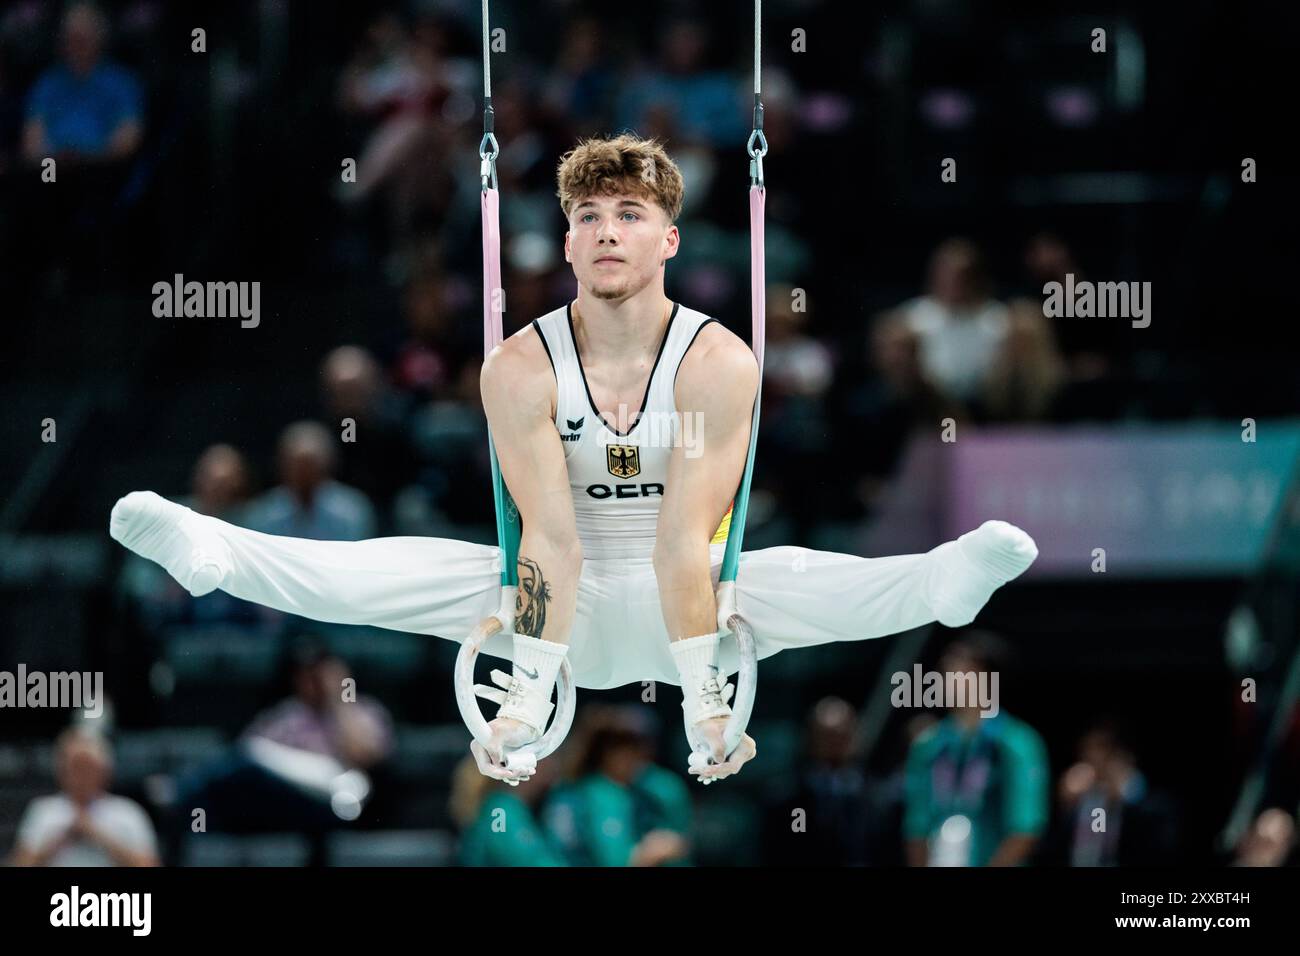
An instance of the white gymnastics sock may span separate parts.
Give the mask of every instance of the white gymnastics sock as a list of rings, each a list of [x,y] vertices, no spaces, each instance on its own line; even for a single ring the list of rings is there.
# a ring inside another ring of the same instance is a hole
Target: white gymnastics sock
[[[534,728],[539,734],[544,731],[552,708],[551,695],[560,668],[569,646],[516,633],[514,637],[513,676],[497,716],[518,720]]]
[[[970,623],[987,602],[996,589],[1021,574],[1037,558],[1038,550],[1032,539],[1026,532],[1006,522],[989,520],[978,528],[932,550],[929,589],[930,605],[937,619],[946,626],[955,627]]]
[[[205,517],[151,492],[133,492],[118,500],[111,512],[110,535],[130,550],[158,563],[195,597],[209,593],[218,587],[233,567],[230,549],[221,538],[204,527]]]
[[[730,695],[725,689],[726,677],[720,674],[717,662],[719,643],[719,632],[669,642],[670,649],[677,667],[683,691],[683,709],[691,726],[708,718],[729,716],[732,710],[726,701]]]

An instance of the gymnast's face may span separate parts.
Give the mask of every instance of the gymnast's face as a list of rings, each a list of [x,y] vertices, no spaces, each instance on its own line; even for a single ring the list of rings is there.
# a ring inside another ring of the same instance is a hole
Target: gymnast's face
[[[677,253],[679,241],[678,228],[669,222],[665,211],[649,199],[629,194],[595,196],[577,203],[570,212],[565,244],[566,260],[572,264],[578,284],[597,299],[620,301],[631,297],[655,281],[662,282],[664,264]]]

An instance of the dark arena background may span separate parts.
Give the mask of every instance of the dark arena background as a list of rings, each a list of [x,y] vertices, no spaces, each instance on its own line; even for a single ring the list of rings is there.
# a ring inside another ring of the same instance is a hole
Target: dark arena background
[[[688,776],[677,686],[580,691],[575,729],[546,772],[515,791],[476,773],[451,688],[458,634],[430,636],[293,619],[216,592],[199,599],[108,537],[110,509],[125,493],[144,488],[248,528],[334,540],[417,534],[496,544],[486,422],[479,397],[482,277],[478,203],[482,92],[479,2],[105,2],[95,6],[28,0],[0,8],[0,673],[0,855],[32,863],[55,796],[87,785],[127,799],[100,824],[73,823],[64,861],[199,866],[837,866],[1293,866],[1300,790],[1300,537],[1295,164],[1281,131],[1293,122],[1295,5],[771,0],[763,4],[768,336],[761,423],[745,548],[791,545],[870,556],[921,552],[995,517],[1028,530],[1041,553],[1026,575],[997,591],[973,624],[786,652],[762,662],[751,731],[759,753],[736,777],[705,789]],[[491,6],[501,46],[492,54],[507,335],[574,296],[554,178],[559,157],[582,137],[629,130],[661,139],[686,178],[681,253],[667,265],[667,293],[749,338],[748,180],[753,8],[748,2],[606,4],[536,0]],[[1000,730],[952,758],[936,742],[960,737],[962,714],[898,688],[959,658],[996,677]],[[361,785],[323,794],[249,763],[245,746],[259,737],[341,761]],[[257,288],[256,308],[241,317],[167,315],[155,286],[194,281]],[[99,707],[31,697],[31,674],[103,675]],[[366,746],[341,746],[337,709],[367,712]],[[498,835],[491,817],[502,806],[528,825]],[[337,705],[337,680],[357,694]]]

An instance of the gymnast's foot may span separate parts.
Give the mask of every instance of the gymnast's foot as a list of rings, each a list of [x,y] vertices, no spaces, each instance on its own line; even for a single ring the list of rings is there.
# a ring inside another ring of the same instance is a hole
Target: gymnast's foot
[[[933,562],[930,583],[931,605],[937,619],[946,626],[955,627],[970,623],[997,588],[1020,575],[1037,557],[1038,551],[1033,539],[1024,531],[1006,522],[991,520],[983,523],[980,527],[930,551]]]
[[[232,558],[228,547],[215,532],[204,526],[205,517],[154,493],[137,491],[120,498],[111,511],[110,535],[129,549],[160,564],[193,596],[198,597],[217,589],[232,569]]]

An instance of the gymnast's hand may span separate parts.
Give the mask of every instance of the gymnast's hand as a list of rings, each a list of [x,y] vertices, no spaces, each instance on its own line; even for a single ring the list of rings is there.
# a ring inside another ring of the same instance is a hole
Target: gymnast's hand
[[[506,753],[538,739],[537,731],[523,722],[507,717],[496,717],[487,724],[492,737],[487,747],[475,740],[471,741],[470,748],[480,772],[489,777],[515,785],[530,778],[535,772],[535,765],[525,765],[513,770],[506,767],[504,757]]]
[[[696,776],[703,783],[707,784],[739,772],[741,766],[756,755],[756,743],[748,734],[744,734],[732,754],[724,760],[724,733],[729,717],[717,717],[701,721],[694,726],[694,730],[700,740],[709,746],[712,763],[702,767],[689,767],[688,773]]]

